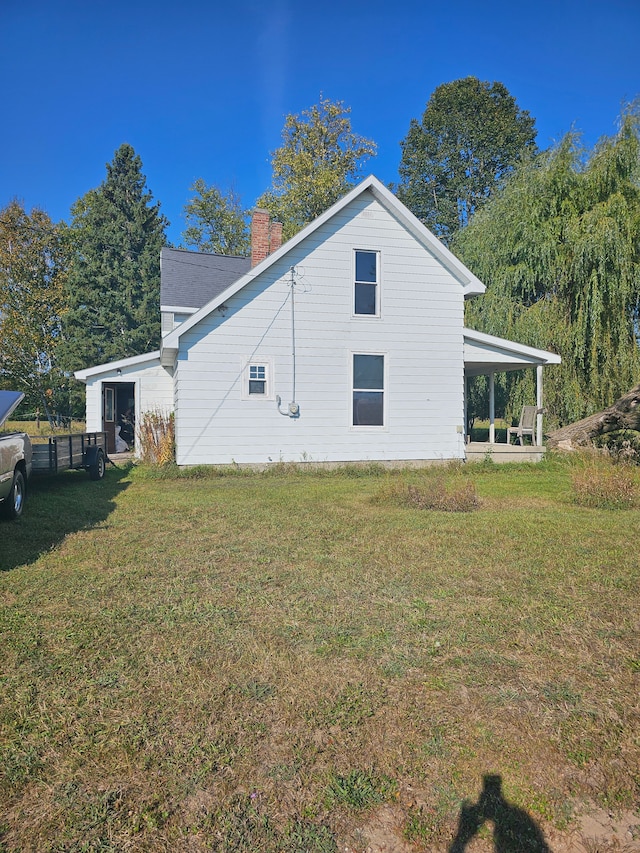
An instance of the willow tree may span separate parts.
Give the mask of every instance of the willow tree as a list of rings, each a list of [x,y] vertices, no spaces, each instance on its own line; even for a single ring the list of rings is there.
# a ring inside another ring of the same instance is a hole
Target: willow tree
[[[548,373],[545,397],[554,421],[566,424],[606,407],[639,381],[640,359],[638,340],[640,293],[640,126],[637,108],[630,108],[622,115],[618,134],[604,138],[588,153],[580,147],[578,135],[571,133],[554,149],[521,166],[499,194],[490,201],[456,237],[452,248],[488,286],[487,295],[469,304],[466,324],[483,331],[560,353],[564,364]],[[533,397],[532,378],[515,375],[506,380],[512,414],[527,397]]]

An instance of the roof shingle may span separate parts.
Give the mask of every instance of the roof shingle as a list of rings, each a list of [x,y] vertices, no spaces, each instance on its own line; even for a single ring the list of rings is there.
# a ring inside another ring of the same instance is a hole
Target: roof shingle
[[[161,306],[164,311],[174,308],[187,308],[200,309],[248,271],[251,265],[250,258],[203,253],[164,247],[161,251]]]

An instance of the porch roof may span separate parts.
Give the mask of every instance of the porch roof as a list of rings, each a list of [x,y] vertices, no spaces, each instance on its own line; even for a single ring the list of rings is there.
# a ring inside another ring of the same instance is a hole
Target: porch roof
[[[484,375],[494,372],[501,372],[545,365],[562,363],[559,355],[488,334],[465,328],[464,333],[464,360],[465,374],[469,376]]]
[[[119,376],[118,371],[123,372],[156,361],[159,365],[160,359],[160,351],[155,351],[140,355],[129,357],[76,371],[74,373],[75,378],[86,384],[90,380],[102,375],[104,377],[114,377]]]

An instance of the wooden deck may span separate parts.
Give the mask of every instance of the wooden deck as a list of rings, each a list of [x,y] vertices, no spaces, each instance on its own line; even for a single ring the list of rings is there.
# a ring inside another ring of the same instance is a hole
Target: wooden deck
[[[480,462],[489,457],[494,463],[519,462],[538,462],[542,460],[546,452],[546,447],[542,446],[518,445],[509,445],[505,443],[471,442],[465,446],[466,460],[470,462]]]

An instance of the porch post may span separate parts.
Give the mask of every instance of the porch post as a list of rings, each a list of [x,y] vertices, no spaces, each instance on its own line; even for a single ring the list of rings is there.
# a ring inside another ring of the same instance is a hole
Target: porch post
[[[464,444],[467,444],[470,440],[470,436],[467,431],[468,427],[468,378],[465,371],[463,381],[463,413],[464,435]]]
[[[489,441],[491,444],[495,443],[495,391],[494,374],[492,370],[489,375],[489,419],[490,423],[489,426]]]
[[[536,421],[536,446],[542,446],[543,440],[543,416],[542,412],[543,402],[543,366],[538,364],[536,372],[536,402],[538,411]]]

